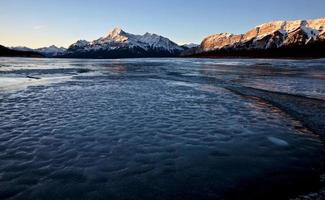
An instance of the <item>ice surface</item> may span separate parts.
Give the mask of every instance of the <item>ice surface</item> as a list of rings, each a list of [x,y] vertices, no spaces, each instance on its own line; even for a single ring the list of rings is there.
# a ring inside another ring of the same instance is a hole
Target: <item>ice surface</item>
[[[50,77],[37,79],[31,78],[11,77],[0,77],[0,92],[11,91],[15,91],[23,89],[25,89],[30,86],[45,85],[54,83],[58,83],[60,82],[69,80],[72,77],[64,76],[62,77]]]
[[[289,146],[288,142],[287,142],[284,140],[274,137],[267,137],[269,141],[275,144],[275,145],[282,146]]]
[[[242,60],[180,59],[132,59],[110,60],[87,60],[0,58],[0,86],[5,89],[0,92],[0,198],[21,199],[131,199],[139,200],[154,199],[216,199],[233,198],[252,199],[252,194],[259,199],[288,196],[313,189],[318,185],[323,147],[323,140],[305,124],[303,118],[297,118],[286,110],[301,108],[297,105],[313,105],[308,97],[312,92],[313,98],[322,99],[325,90],[316,90],[324,84],[324,60],[295,61],[291,60],[266,60],[246,59]],[[322,120],[320,109],[311,106],[313,116],[312,121],[316,123]],[[10,85],[18,83],[26,87],[13,91]],[[299,101],[294,102],[290,95],[299,95]],[[27,75],[41,77],[39,80],[26,78]],[[59,78],[58,82],[48,84],[48,80]],[[265,91],[258,93],[254,90],[255,86]],[[282,109],[281,104],[286,104],[288,109]],[[230,90],[236,86],[240,91]]]

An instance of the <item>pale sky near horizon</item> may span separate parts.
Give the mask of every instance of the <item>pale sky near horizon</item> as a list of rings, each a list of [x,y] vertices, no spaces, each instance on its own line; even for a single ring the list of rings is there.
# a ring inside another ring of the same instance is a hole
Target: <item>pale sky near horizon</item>
[[[311,19],[325,17],[325,0],[275,0],[271,1],[253,0],[151,0],[125,0],[121,1],[115,0],[0,0],[0,44],[7,46],[25,46],[34,48],[52,45],[62,46],[66,47],[80,39],[93,40],[103,36],[114,27],[119,27],[128,32],[136,34],[143,34],[147,32],[155,33],[166,37],[180,44],[189,43],[200,43],[202,39],[208,35],[223,32],[242,33],[255,26],[268,21],[302,19]]]

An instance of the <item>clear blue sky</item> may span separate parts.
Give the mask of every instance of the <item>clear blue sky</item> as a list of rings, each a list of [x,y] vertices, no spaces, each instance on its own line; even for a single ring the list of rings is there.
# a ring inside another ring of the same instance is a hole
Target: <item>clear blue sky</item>
[[[141,34],[148,32],[156,33],[167,37],[180,44],[192,42],[199,43],[206,35],[222,32],[242,33],[250,28],[267,21],[289,19],[307,19],[325,17],[325,0],[270,0],[266,1],[260,0],[0,0],[0,44],[8,46],[16,46],[20,45],[32,47],[47,46],[53,44],[65,47],[79,39],[94,40],[104,35],[112,28],[118,26],[130,33]]]

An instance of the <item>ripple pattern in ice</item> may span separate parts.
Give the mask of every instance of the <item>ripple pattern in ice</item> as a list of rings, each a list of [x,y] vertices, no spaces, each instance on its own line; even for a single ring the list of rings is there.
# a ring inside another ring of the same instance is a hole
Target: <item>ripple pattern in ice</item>
[[[261,195],[289,195],[300,186],[314,187],[315,180],[319,178],[321,143],[318,137],[309,131],[300,123],[279,109],[259,99],[243,97],[213,83],[209,73],[192,80],[193,72],[200,72],[199,68],[191,70],[183,66],[184,62],[177,60],[157,60],[141,62],[130,61],[122,66],[110,61],[102,61],[86,62],[87,68],[95,66],[94,71],[99,70],[99,74],[78,76],[68,81],[50,85],[32,86],[25,90],[1,94],[0,107],[0,198],[19,199],[212,199],[232,197],[229,191],[235,191],[239,195],[251,196],[254,187],[254,197]],[[172,65],[177,66],[173,71]]]

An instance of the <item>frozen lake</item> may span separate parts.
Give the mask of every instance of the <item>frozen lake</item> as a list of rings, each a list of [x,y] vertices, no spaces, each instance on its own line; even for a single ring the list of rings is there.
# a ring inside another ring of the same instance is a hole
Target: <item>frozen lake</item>
[[[325,93],[325,60],[295,60],[229,59],[142,59],[100,60],[0,58],[0,199],[96,199],[125,200],[184,199],[188,200],[213,199],[273,198],[283,199],[317,189],[322,171],[323,146],[322,133],[324,121]]]

